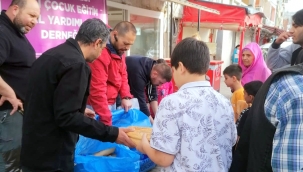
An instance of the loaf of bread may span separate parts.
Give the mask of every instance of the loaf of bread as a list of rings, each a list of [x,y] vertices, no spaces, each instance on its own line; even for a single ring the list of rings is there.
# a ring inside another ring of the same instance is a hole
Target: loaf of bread
[[[145,127],[141,127],[131,126],[133,127],[129,127],[134,129],[134,131],[132,132],[128,132],[127,134],[132,141],[136,144],[139,144],[141,141],[144,133],[145,134],[146,134],[148,141],[150,141],[151,134],[152,132],[152,128]]]
[[[94,156],[108,156],[114,153],[115,152],[115,148],[111,148],[109,149],[103,150],[94,154]]]

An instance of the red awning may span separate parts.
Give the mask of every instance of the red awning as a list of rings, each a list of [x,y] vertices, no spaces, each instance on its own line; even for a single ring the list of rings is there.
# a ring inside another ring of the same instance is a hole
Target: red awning
[[[189,0],[189,2],[195,3],[209,8],[214,9],[220,12],[220,14],[215,14],[203,11],[200,11],[200,22],[207,23],[219,23],[223,24],[226,23],[233,24],[237,24],[241,26],[245,26],[245,19],[248,14],[248,12],[246,8],[238,6],[229,5],[223,4],[204,1],[194,0]],[[198,10],[191,7],[185,6],[184,6],[182,22],[198,22]]]
[[[266,25],[262,25],[264,26],[262,28],[273,34],[278,35],[279,35],[282,33],[286,31],[275,27],[274,27]]]

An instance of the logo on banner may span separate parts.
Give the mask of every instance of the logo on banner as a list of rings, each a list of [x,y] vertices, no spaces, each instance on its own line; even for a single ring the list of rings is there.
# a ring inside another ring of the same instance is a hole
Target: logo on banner
[[[97,18],[101,19],[105,23],[107,23],[107,13],[106,0],[37,0],[40,5],[41,13],[37,24],[26,36],[35,49],[37,56],[41,55],[45,51],[58,45],[64,42],[69,38],[75,38],[79,28],[84,21],[91,18]],[[0,5],[1,9],[7,9],[9,6],[11,1],[7,0],[0,0]]]

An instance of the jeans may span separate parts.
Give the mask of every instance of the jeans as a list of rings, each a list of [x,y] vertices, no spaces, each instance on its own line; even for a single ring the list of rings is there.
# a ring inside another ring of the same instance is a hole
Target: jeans
[[[12,115],[10,115],[11,110],[2,110],[4,111],[0,111],[0,171],[3,172],[17,172],[21,171],[20,162],[21,145],[22,133],[22,127],[23,117],[21,113],[17,111]]]

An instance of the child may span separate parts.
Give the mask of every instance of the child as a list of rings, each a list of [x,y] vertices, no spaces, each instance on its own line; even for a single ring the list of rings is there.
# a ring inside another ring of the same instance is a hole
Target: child
[[[234,113],[234,122],[235,120],[235,123],[239,116],[239,113],[237,109],[238,109],[237,105],[238,101],[242,100],[246,100],[244,98],[244,91],[242,85],[241,86],[242,71],[241,67],[238,65],[233,64],[225,68],[225,69],[223,72],[225,80],[226,81],[224,81],[228,88],[229,87],[230,87],[233,93],[231,98],[231,102],[233,107]]]
[[[238,138],[240,137],[242,131],[249,112],[251,106],[253,102],[254,98],[256,95],[258,91],[261,87],[263,83],[260,81],[253,81],[244,85],[244,98],[246,102],[249,106],[248,108],[243,110],[240,115],[237,121],[236,122]]]
[[[196,171],[208,171],[225,172],[229,169],[232,159],[232,147],[236,142],[236,128],[233,119],[233,110],[229,101],[222,95],[213,89],[208,81],[205,80],[205,76],[208,69],[210,60],[208,47],[204,42],[191,38],[184,38],[175,48],[171,57],[171,63],[175,84],[180,89],[176,92],[165,97],[161,102],[154,121],[153,130],[149,143],[145,135],[143,135],[141,143],[136,148],[143,153],[147,154],[152,161],[161,167],[161,171],[173,172]]]
[[[247,104],[252,105],[253,102],[256,95],[258,91],[261,87],[263,83],[260,81],[253,81],[244,85],[244,97]],[[237,150],[237,144],[233,147],[233,158],[231,167],[229,171],[230,172],[238,172],[243,171],[244,168],[245,170],[245,162],[243,162],[243,158],[241,158],[241,153]],[[237,136],[238,134],[237,142],[238,143],[239,140],[243,129],[245,125],[246,120],[250,110],[251,105],[248,108],[242,111],[236,123],[237,129]]]
[[[167,82],[159,86],[157,86],[157,92],[158,100],[158,104],[160,104],[161,100],[165,97],[173,93],[173,85],[172,81],[168,82]],[[152,109],[150,109],[151,115],[154,119],[155,118],[155,114],[153,113]]]

